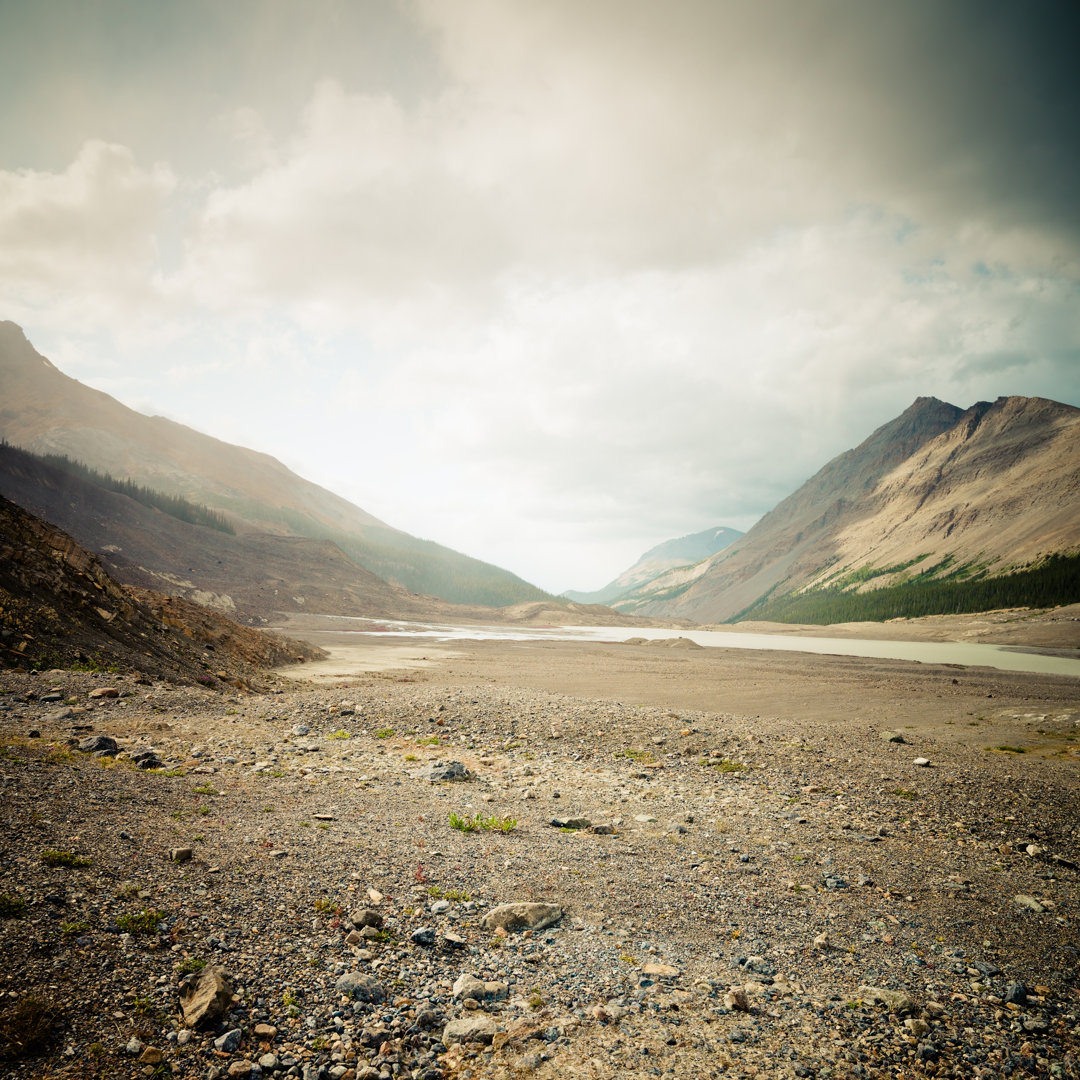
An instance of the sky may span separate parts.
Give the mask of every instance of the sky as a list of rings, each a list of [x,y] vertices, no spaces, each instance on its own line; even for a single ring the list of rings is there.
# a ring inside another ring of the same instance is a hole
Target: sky
[[[549,591],[599,588],[657,542],[721,524],[744,530],[839,452],[855,445],[924,394],[960,405],[1016,393],[1080,404],[1080,7],[1041,0],[911,0],[887,5],[856,0],[303,0],[0,0],[0,319],[13,319],[61,370],[139,409],[269,453],[390,524],[507,568]]]

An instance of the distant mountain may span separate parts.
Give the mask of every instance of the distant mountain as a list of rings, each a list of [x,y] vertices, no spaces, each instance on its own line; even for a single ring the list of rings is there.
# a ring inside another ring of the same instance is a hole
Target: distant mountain
[[[395,529],[333,493],[299,477],[271,456],[223,442],[161,417],[147,417],[59,372],[48,360],[36,352],[16,323],[0,321],[0,438],[34,452],[63,454],[100,470],[171,495],[181,496],[224,513],[240,534],[255,532],[333,541],[349,557],[386,582],[455,602],[500,606],[550,598],[548,594],[504,570]]]
[[[769,617],[781,600],[815,592],[842,593],[884,589],[919,582],[990,579],[1057,553],[1075,553],[1080,547],[1080,409],[1040,398],[1009,397],[963,410],[932,398],[922,398],[856,448],[836,457],[730,547],[691,568],[664,573],[618,609],[631,613],[718,622],[740,617]]]
[[[609,604],[628,593],[644,587],[668,570],[693,564],[722,550],[743,535],[740,531],[720,526],[658,544],[640,557],[632,566],[598,591],[588,592],[569,590],[561,594],[571,601],[587,604]]]

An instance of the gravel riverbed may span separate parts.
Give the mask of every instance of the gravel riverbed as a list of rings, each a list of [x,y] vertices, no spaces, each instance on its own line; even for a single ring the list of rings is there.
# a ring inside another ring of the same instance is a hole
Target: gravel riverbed
[[[298,1077],[307,1080],[470,1077],[965,1077],[1079,1076],[1080,960],[1076,760],[993,751],[902,727],[834,725],[816,708],[772,717],[653,704],[520,685],[488,653],[458,671],[373,672],[333,687],[282,682],[275,693],[231,695],[126,677],[72,673],[0,674],[0,949],[0,1074],[12,1077]],[[194,1029],[184,1021],[181,996],[216,977],[227,988]],[[1046,712],[1068,739],[1078,726],[1065,688]],[[534,905],[504,927],[491,911],[511,903]],[[669,659],[666,678],[680,678],[679,658]]]

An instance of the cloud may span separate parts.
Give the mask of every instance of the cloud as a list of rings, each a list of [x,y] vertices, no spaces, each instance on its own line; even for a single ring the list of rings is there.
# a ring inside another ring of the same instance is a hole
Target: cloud
[[[176,180],[168,166],[139,167],[130,148],[88,140],[64,172],[0,171],[0,300],[10,312],[28,312],[42,306],[65,309],[96,324],[138,299],[151,298],[158,255],[156,235]]]

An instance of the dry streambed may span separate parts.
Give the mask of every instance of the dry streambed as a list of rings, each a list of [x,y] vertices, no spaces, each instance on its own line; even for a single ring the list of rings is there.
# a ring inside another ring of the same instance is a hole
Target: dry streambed
[[[345,691],[298,687],[273,695],[231,697],[117,679],[107,697],[102,679],[54,672],[37,678],[4,676],[0,882],[6,1072],[13,1076],[278,1076],[340,1078],[476,1076],[1075,1076],[1080,1005],[1075,765],[1027,759],[886,731],[647,707],[483,684],[449,685],[375,677]],[[490,916],[509,902],[554,905],[531,930]],[[466,779],[436,782],[422,777],[436,763],[462,763]],[[219,1003],[202,1019],[180,1010],[197,996]],[[41,1050],[19,1057],[10,1041],[37,1035]],[[94,756],[93,735],[114,737],[118,752]],[[154,749],[160,769],[139,768],[139,750]]]

